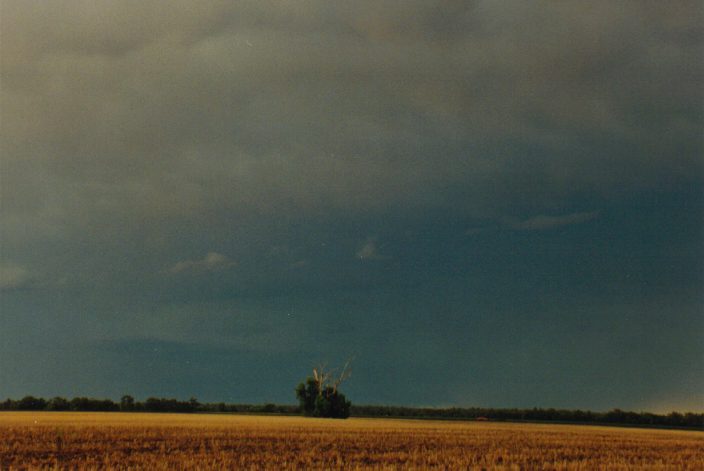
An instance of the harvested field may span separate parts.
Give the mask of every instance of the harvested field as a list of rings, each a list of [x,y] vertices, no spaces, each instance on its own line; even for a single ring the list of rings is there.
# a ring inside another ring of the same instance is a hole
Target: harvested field
[[[585,426],[367,419],[332,420],[303,418],[224,415],[28,412],[0,412],[0,469],[64,468],[139,469],[505,469],[616,470],[635,469],[704,470],[704,432]]]

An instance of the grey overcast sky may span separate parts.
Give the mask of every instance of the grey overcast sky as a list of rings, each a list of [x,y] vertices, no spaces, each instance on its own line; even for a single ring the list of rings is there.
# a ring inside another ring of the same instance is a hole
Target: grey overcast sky
[[[294,402],[293,388],[319,361],[335,365],[354,355],[353,375],[344,390],[355,403],[442,406],[537,407],[704,411],[704,47],[702,2],[524,1],[67,1],[0,0],[1,118],[0,397],[75,395],[118,398],[125,393],[232,402]]]

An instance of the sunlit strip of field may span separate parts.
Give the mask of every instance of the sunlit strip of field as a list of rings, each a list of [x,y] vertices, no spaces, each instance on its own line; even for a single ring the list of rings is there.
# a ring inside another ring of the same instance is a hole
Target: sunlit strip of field
[[[704,470],[704,433],[695,431],[677,431],[586,426],[519,424],[484,422],[453,422],[374,419],[353,419],[343,420],[229,415],[26,412],[0,412],[0,469],[20,469],[40,467],[126,469],[514,469],[614,470],[631,469]]]

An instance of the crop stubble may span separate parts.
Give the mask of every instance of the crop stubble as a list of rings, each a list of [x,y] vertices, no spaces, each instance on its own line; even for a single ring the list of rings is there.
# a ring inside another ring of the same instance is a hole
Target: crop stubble
[[[183,414],[169,414],[0,412],[0,469],[65,468],[138,469],[509,469],[551,469],[572,470],[613,469],[704,470],[704,433],[696,432],[587,426],[368,419],[331,420],[289,417]]]

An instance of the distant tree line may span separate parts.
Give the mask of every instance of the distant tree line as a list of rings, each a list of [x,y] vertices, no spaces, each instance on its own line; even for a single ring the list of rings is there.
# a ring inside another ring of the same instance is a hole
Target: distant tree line
[[[686,413],[672,412],[666,415],[643,412],[633,412],[616,409],[606,412],[558,409],[551,408],[547,409],[536,408],[528,409],[463,408],[419,408],[392,406],[375,406],[353,405],[351,409],[351,415],[359,417],[380,417],[474,420],[517,421],[610,424],[696,428],[704,429],[704,413]]]
[[[209,413],[244,413],[299,414],[299,407],[291,405],[278,405],[271,403],[261,405],[214,403],[201,404],[196,398],[190,398],[187,402],[171,398],[160,398],[150,397],[143,401],[136,401],[131,395],[124,395],[118,403],[110,399],[97,399],[82,397],[76,397],[70,400],[62,397],[55,397],[48,400],[31,396],[26,396],[19,400],[7,399],[0,403],[0,410],[9,411],[68,411],[139,412],[163,412],[186,413],[200,412]]]
[[[157,398],[151,397],[142,402],[137,402],[132,396],[126,395],[121,398],[120,402],[115,402],[110,399],[97,399],[82,397],[76,397],[69,400],[62,397],[55,397],[48,400],[31,396],[26,396],[19,400],[8,399],[0,403],[0,410],[51,411],[101,411],[110,412],[114,411],[133,412],[141,411],[146,412],[197,412],[201,405],[194,397],[187,401],[181,401],[174,399]]]
[[[83,397],[76,397],[70,400],[62,397],[56,397],[48,400],[31,396],[26,396],[21,399],[17,400],[8,399],[0,403],[0,410],[11,410],[40,411],[44,410],[51,411],[116,411],[120,410],[119,405],[109,399],[95,399]]]
[[[557,409],[538,409],[450,408],[418,408],[394,406],[377,406],[351,405],[350,415],[354,417],[374,417],[440,419],[451,420],[479,420],[610,424],[704,429],[704,413],[686,413],[672,412],[668,414],[656,414],[645,412],[632,412],[616,409],[606,412]],[[270,403],[261,405],[214,403],[199,403],[194,397],[187,401],[151,397],[143,401],[137,401],[131,396],[125,394],[118,403],[110,399],[96,399],[81,397],[70,399],[55,397],[48,400],[31,396],[27,396],[17,400],[8,399],[0,403],[0,410],[49,411],[95,411],[209,413],[236,413],[293,415],[305,412],[297,405],[279,405]]]
[[[219,413],[257,414],[297,415],[300,412],[299,407],[294,405],[279,405],[271,403],[258,405],[246,404],[228,404],[221,402],[219,403],[210,403],[201,405],[198,412]]]

